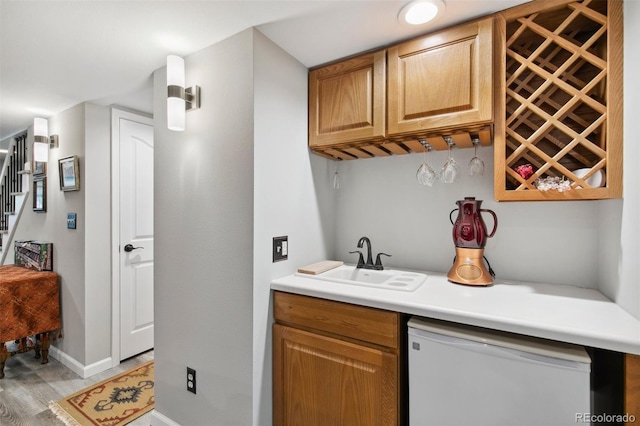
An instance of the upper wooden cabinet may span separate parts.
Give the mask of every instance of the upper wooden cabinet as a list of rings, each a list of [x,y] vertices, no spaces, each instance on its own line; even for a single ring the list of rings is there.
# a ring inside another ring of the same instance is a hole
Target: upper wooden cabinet
[[[622,113],[623,28],[622,1],[590,0],[580,1],[538,0],[498,13],[496,20],[497,35],[496,54],[496,89],[494,185],[496,200],[568,200],[617,198],[622,196],[622,152],[623,146]]]
[[[420,133],[437,129],[456,129],[471,124],[480,126],[491,123],[493,119],[493,74],[492,70],[493,58],[493,18],[485,19],[461,25],[388,48],[388,135]]]
[[[360,56],[312,70],[309,75],[309,147],[316,147],[385,137],[385,50]]]
[[[461,25],[378,51],[340,61],[311,70],[309,76],[309,146],[313,152],[331,159],[352,159],[422,152],[426,149],[419,140],[424,139],[435,150],[445,150],[449,146],[444,137],[451,136],[457,148],[471,148],[476,137],[482,145],[491,145],[491,125],[493,117],[493,56],[493,17]]]

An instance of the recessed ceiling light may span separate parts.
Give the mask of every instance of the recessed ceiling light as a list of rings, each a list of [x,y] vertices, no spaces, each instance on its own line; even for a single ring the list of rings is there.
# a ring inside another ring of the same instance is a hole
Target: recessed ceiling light
[[[418,25],[424,24],[432,20],[446,7],[442,0],[415,0],[403,7],[400,11],[398,18],[401,24]]]

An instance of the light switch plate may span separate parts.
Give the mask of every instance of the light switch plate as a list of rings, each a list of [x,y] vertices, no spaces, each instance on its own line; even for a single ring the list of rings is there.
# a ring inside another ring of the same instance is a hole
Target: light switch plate
[[[77,214],[75,213],[67,213],[67,229],[76,229],[77,218]]]
[[[288,258],[288,236],[282,236],[278,237],[273,237],[273,262],[285,260]]]

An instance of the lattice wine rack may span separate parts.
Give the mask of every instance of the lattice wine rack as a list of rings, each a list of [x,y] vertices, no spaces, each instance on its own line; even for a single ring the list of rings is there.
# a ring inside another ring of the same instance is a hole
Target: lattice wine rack
[[[495,175],[496,200],[536,200],[613,198],[621,196],[622,168],[622,1],[586,0],[580,2],[536,1],[506,11],[498,17],[497,26],[503,44],[497,47],[499,78],[496,102],[495,153]]]

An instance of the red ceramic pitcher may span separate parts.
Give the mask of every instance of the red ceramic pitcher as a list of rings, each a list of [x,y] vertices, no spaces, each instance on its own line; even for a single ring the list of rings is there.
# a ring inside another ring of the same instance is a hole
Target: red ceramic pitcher
[[[450,212],[450,220],[453,225],[453,239],[456,247],[471,248],[484,248],[487,238],[493,237],[497,229],[497,216],[492,210],[480,208],[482,200],[476,200],[475,197],[465,197],[465,199],[457,201],[458,208],[454,209]],[[493,216],[494,224],[493,229],[489,235],[487,235],[487,229],[481,215],[482,212],[488,212]],[[452,215],[455,211],[459,211],[455,224],[452,219]]]

